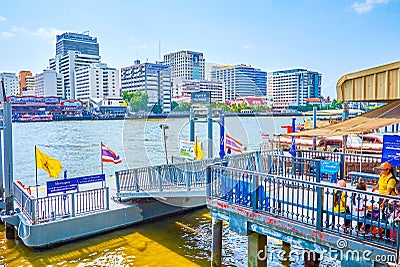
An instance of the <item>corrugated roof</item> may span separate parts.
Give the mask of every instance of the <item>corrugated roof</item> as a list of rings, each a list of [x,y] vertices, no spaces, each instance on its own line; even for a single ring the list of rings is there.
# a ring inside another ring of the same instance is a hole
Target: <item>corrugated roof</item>
[[[372,111],[363,114],[363,115],[321,128],[298,132],[284,135],[305,136],[340,136],[352,134],[356,134],[366,132],[384,127],[398,123],[400,123],[400,99],[395,101],[391,102],[386,105]]]

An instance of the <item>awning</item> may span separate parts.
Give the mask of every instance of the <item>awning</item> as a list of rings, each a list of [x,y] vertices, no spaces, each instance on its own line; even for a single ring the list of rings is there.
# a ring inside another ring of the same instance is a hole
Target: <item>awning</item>
[[[366,113],[360,116],[350,119],[334,124],[328,126],[315,129],[293,133],[285,134],[283,135],[300,136],[342,136],[352,134],[356,134],[360,133],[367,132],[387,126],[395,124],[400,123],[400,100],[396,100],[385,105],[372,111]]]

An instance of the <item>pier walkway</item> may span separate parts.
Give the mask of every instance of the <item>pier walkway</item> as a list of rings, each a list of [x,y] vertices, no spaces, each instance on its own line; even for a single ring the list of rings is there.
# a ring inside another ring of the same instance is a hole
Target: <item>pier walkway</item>
[[[245,155],[249,164],[254,157],[254,171],[214,165],[207,167],[207,204],[211,212],[213,233],[212,256],[212,266],[221,266],[222,230],[222,221],[228,222],[230,229],[240,234],[248,236],[248,258],[249,266],[267,266],[269,255],[265,253],[267,246],[267,236],[281,240],[286,244],[297,245],[305,250],[304,259],[306,266],[318,266],[320,256],[340,260],[342,266],[386,266],[397,262],[399,250],[399,225],[387,215],[400,207],[400,197],[387,197],[374,193],[356,190],[348,182],[348,187],[342,188],[333,183],[321,171],[321,157],[332,159],[337,156],[339,160],[349,159],[361,155],[346,155],[337,153],[327,153],[318,155],[311,151],[307,158],[294,158],[271,154],[266,154],[258,159],[250,154]],[[352,161],[340,161],[340,177],[351,181]],[[367,172],[372,172],[372,168],[379,164],[380,158],[367,156],[359,161]],[[345,202],[349,207],[349,213],[343,212],[339,204],[338,210],[334,209],[334,198],[338,191],[342,192]],[[386,198],[391,205],[385,204],[384,209],[379,208]],[[365,205],[372,209],[356,210]],[[372,174],[366,176],[370,179],[375,179]]]

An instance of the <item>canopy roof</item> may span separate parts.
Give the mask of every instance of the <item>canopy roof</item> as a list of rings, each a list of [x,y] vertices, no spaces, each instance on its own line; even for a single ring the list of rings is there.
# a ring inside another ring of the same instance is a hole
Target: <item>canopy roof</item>
[[[293,133],[286,134],[284,135],[301,136],[340,136],[352,134],[356,134],[366,132],[390,125],[400,123],[400,99],[395,101],[391,102],[386,105],[369,112],[363,114],[363,115],[334,124],[328,126],[310,130]]]

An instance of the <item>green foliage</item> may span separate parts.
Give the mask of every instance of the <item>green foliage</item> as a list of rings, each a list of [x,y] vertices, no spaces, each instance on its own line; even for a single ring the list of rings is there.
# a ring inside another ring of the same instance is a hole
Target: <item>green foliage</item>
[[[189,103],[183,102],[181,103],[180,103],[179,107],[179,111],[184,112],[189,112],[191,107],[191,104]]]
[[[171,106],[171,110],[173,110],[178,107],[179,107],[179,103],[175,102],[177,101],[172,101]]]
[[[131,109],[131,110],[136,112],[139,111],[143,111],[147,110],[148,100],[148,95],[140,91],[130,92],[128,92],[124,91],[122,97],[124,100],[128,102]]]
[[[151,111],[152,113],[157,114],[161,114],[162,112],[162,107],[158,104],[156,104],[152,106]]]

